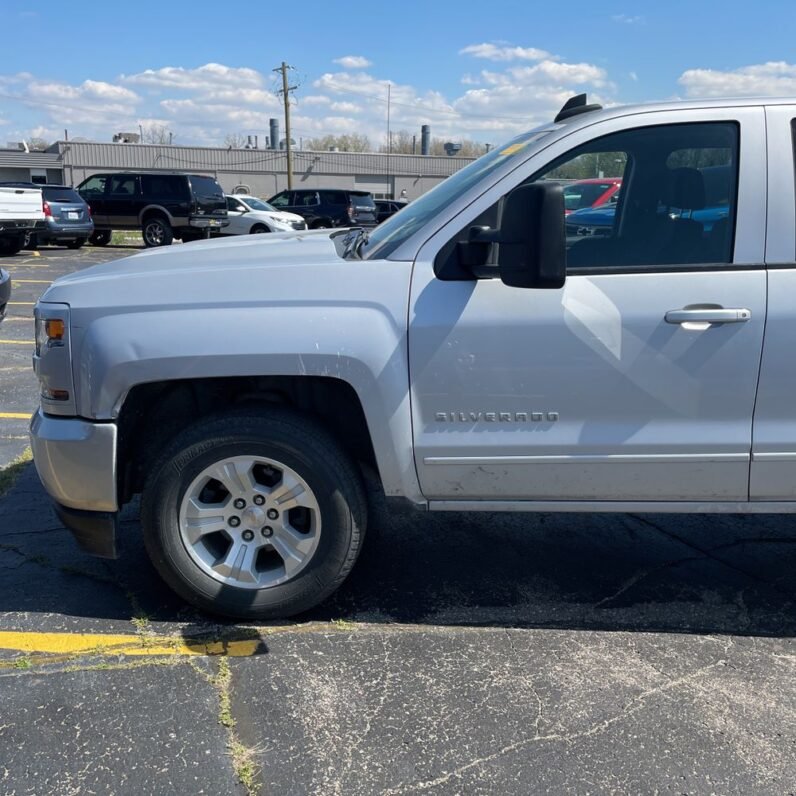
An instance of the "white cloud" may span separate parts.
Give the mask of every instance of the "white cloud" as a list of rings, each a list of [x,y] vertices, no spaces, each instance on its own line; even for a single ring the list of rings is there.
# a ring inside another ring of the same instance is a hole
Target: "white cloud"
[[[611,19],[615,22],[623,24],[635,25],[636,24],[644,24],[645,18],[640,15],[629,15],[622,13],[611,16]]]
[[[757,96],[790,96],[796,94],[796,65],[780,61],[742,67],[727,71],[704,69],[691,69],[684,72],[677,81],[684,87],[688,97]]]
[[[348,55],[333,60],[333,62],[341,66],[346,69],[364,69],[372,65],[372,62],[363,56],[357,55]]]
[[[205,90],[213,86],[232,89],[258,88],[263,85],[263,77],[256,69],[231,67],[215,63],[209,63],[196,68],[166,67],[155,70],[149,69],[132,75],[120,77],[121,82],[161,89],[167,88],[189,90]]]
[[[360,113],[363,109],[358,105],[351,102],[333,102],[330,107],[330,109],[338,113]]]
[[[330,105],[332,101],[328,96],[322,95],[310,95],[299,99],[299,103],[303,105],[318,106]]]
[[[552,57],[547,51],[535,48],[526,48],[517,46],[505,45],[501,43],[482,43],[467,46],[460,50],[459,54],[470,55],[474,57],[493,61],[540,60]]]

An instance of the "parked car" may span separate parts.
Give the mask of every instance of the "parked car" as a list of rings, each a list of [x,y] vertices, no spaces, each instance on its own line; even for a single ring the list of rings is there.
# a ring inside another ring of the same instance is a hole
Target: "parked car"
[[[219,230],[228,224],[225,196],[217,181],[211,176],[191,174],[152,172],[97,173],[79,184],[76,189],[91,208],[95,229],[89,240],[93,245],[103,246],[110,243],[112,229],[141,229],[145,247],[169,246],[175,238],[187,241],[199,239],[211,231]]]
[[[44,225],[44,217],[42,193],[38,185],[34,188],[24,187],[0,187],[0,255],[13,255],[21,250],[29,234]]]
[[[372,196],[369,192],[344,189],[299,189],[282,191],[267,201],[278,210],[299,214],[305,219],[310,229],[357,226],[372,227],[377,224],[377,210]]]
[[[794,169],[796,98],[693,101],[601,109],[580,96],[567,103],[555,120],[483,155],[371,231],[276,236],[265,245],[200,243],[93,267],[53,283],[35,306],[38,345],[33,360],[42,394],[31,429],[35,465],[63,521],[88,551],[115,557],[118,535],[131,531],[119,514],[139,493],[144,544],[156,568],[176,592],[204,610],[261,620],[302,613],[333,593],[353,567],[366,533],[368,502],[365,474],[374,474],[391,510],[400,505],[426,511],[796,513],[796,413],[792,343],[796,334],[796,183]],[[583,237],[566,245],[563,190],[551,175],[586,154],[624,152],[631,167],[611,235]],[[705,162],[727,169],[727,213],[708,228],[693,216],[708,207],[710,175]],[[467,526],[491,545],[489,522]]]
[[[564,188],[565,214],[569,214],[574,211],[586,208],[597,208],[609,202],[616,202],[622,182],[622,178],[590,178],[568,184]]]
[[[380,223],[404,208],[408,203],[405,201],[381,199],[376,199],[374,200],[377,210],[377,222]]]
[[[14,183],[0,183],[0,186],[33,188],[41,190],[44,225],[29,233],[26,248],[31,248],[50,243],[64,243],[68,248],[79,249],[93,233],[94,227],[90,208],[80,195],[72,187],[52,184],[38,184],[22,182]]]
[[[297,214],[280,211],[261,199],[247,195],[226,195],[227,211],[229,224],[220,231],[220,235],[235,235],[302,230],[307,229],[307,224],[303,217]]]

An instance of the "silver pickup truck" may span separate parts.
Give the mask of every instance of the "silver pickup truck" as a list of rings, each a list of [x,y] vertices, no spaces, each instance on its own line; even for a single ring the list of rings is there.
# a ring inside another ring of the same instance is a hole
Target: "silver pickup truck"
[[[87,269],[52,284],[36,307],[37,344],[34,362],[41,386],[41,408],[31,423],[36,467],[64,522],[89,552],[115,556],[118,510],[139,492],[145,545],[158,571],[180,595],[207,610],[240,617],[274,618],[306,610],[329,595],[352,569],[368,522],[362,472],[376,474],[387,499],[431,511],[796,512],[796,361],[796,208],[794,170],[795,100],[708,101],[599,109],[580,96],[569,101],[554,120],[491,151],[371,231],[300,232],[185,245]],[[620,197],[600,226],[568,222],[561,182],[594,177],[622,178]]]

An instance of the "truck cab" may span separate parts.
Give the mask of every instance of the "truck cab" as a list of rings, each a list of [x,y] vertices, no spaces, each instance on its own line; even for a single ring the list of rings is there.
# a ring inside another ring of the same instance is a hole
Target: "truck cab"
[[[296,232],[147,253],[58,280],[37,305],[37,365],[43,403],[31,426],[36,465],[66,524],[90,552],[114,556],[118,511],[140,492],[145,543],[157,569],[180,595],[206,609],[236,616],[264,618],[297,614],[328,596],[353,567],[368,521],[362,472],[375,473],[387,499],[422,510],[493,511],[796,512],[796,425],[791,400],[796,380],[789,349],[796,324],[796,210],[793,154],[796,101],[761,100],[688,102],[599,109],[578,96],[556,118],[483,156],[372,230]],[[584,176],[622,181],[611,223],[597,235],[566,235],[563,184]]]

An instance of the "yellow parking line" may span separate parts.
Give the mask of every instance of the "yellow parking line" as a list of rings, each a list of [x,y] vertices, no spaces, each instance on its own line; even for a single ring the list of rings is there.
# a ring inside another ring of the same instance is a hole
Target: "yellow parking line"
[[[35,306],[35,302],[8,302],[8,306]]]
[[[34,345],[34,341],[18,340],[14,340],[0,339],[0,344],[9,345]]]
[[[222,655],[236,657],[252,656],[261,649],[262,643],[260,639],[222,640],[193,639],[179,637],[84,633],[55,633],[0,631],[0,648],[29,653],[80,654],[108,654],[137,656],[188,655]]]
[[[32,413],[6,412],[0,412],[0,419],[22,419],[29,420]]]
[[[7,269],[20,268],[48,268],[51,266],[47,263],[43,263],[39,264],[30,263],[18,262],[16,263],[4,263],[3,267]]]
[[[52,284],[52,280],[36,280],[20,279],[16,279],[12,278],[12,284]]]
[[[5,322],[17,322],[21,321],[32,322],[33,320],[33,316],[9,316],[4,319]]]

